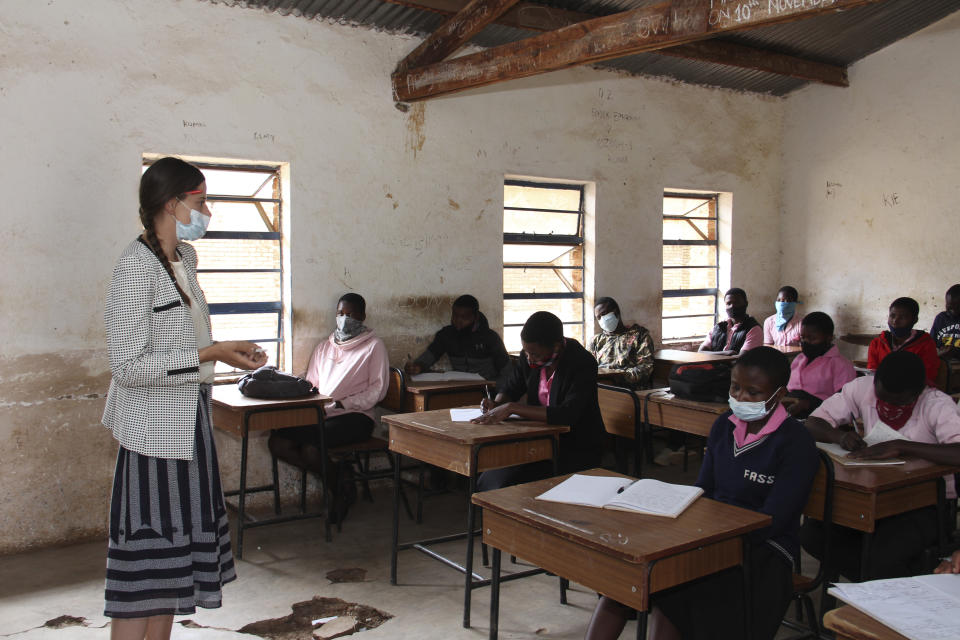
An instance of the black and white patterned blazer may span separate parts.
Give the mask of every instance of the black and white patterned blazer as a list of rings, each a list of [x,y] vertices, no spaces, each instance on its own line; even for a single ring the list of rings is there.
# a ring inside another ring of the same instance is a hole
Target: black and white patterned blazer
[[[105,320],[109,358],[112,376],[102,421],[124,448],[140,454],[163,458],[193,459],[194,439],[199,391],[199,365],[197,343],[190,309],[181,298],[170,275],[144,241],[138,238],[125,249],[115,266],[105,304]],[[176,246],[187,275],[195,304],[205,317],[208,334],[210,330],[208,307],[196,276],[197,256],[194,247],[182,242]]]

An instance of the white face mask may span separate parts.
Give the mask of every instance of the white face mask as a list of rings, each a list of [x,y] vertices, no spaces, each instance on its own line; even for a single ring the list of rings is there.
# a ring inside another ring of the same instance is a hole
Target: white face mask
[[[737,400],[730,396],[728,400],[730,408],[734,415],[745,422],[754,422],[762,419],[768,415],[774,408],[767,409],[766,405],[776,394],[780,389],[779,387],[771,397],[765,401],[751,402],[742,402]]]
[[[209,224],[211,217],[200,212],[194,209],[190,209],[190,214],[191,220],[189,224],[184,224],[174,217],[176,224],[176,234],[179,241],[191,241],[199,239],[203,237]],[[183,201],[179,201],[180,204],[186,205]]]
[[[615,312],[611,312],[604,315],[599,318],[598,323],[602,330],[608,333],[612,333],[619,325],[619,318]]]

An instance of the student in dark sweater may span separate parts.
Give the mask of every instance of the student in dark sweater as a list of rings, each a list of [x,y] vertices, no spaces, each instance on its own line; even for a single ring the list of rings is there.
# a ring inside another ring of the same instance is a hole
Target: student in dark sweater
[[[754,640],[772,640],[791,600],[793,563],[800,553],[798,537],[799,520],[820,462],[813,439],[801,423],[788,416],[780,402],[791,372],[786,356],[772,347],[758,347],[743,354],[732,371],[729,403],[733,412],[720,415],[711,430],[703,463],[696,485],[703,488],[705,497],[771,515],[773,525],[749,534],[751,545],[751,575]],[[742,592],[742,571],[738,566],[653,595],[650,637],[659,640],[723,639],[738,640],[746,636]],[[597,605],[587,633],[586,640],[617,639],[631,610],[604,596]]]
[[[490,328],[487,319],[479,310],[479,303],[473,295],[462,295],[453,302],[451,324],[444,327],[436,333],[432,342],[416,360],[404,367],[409,375],[415,375],[428,369],[446,353],[453,370],[479,374],[488,380],[497,380],[509,363],[509,357],[500,336]]]
[[[931,337],[935,340],[938,356],[952,359],[960,359],[960,284],[955,284],[948,289],[945,295],[945,310],[941,312],[935,317],[930,333]]]
[[[482,424],[497,424],[515,413],[524,419],[571,426],[570,431],[559,436],[559,469],[562,474],[599,466],[601,459],[604,428],[598,404],[597,381],[597,361],[577,341],[563,336],[563,325],[558,317],[548,312],[541,311],[530,315],[521,332],[522,351],[518,360],[501,380],[494,400],[485,399],[481,406],[485,413],[473,421]],[[478,482],[478,490],[487,490],[552,476],[552,464],[549,460],[481,473]]]
[[[762,326],[751,316],[747,314],[748,301],[745,291],[739,288],[731,288],[724,294],[724,303],[727,319],[718,323],[706,337],[700,346],[698,351],[722,352],[732,354],[740,353],[762,345],[764,337]]]

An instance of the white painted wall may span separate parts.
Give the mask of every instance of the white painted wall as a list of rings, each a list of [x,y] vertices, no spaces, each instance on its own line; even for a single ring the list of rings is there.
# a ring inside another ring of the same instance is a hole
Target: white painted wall
[[[898,296],[911,296],[921,304],[919,328],[929,329],[935,314],[943,309],[943,295],[949,286],[960,281],[957,265],[957,230],[960,223],[960,116],[960,66],[960,12],[951,16],[851,66],[849,89],[810,86],[788,97],[784,130],[781,216],[782,280],[800,289],[808,311],[823,310],[833,315],[839,332],[874,332],[886,327],[887,307]]]
[[[0,553],[103,534],[116,444],[98,423],[108,379],[101,315],[104,293],[115,258],[138,231],[136,194],[142,152],[155,152],[289,162],[294,369],[302,369],[314,342],[330,330],[336,298],[350,288],[367,296],[369,323],[384,337],[395,359],[417,349],[447,319],[450,299],[467,291],[476,294],[494,326],[500,323],[502,195],[504,173],[596,182],[596,294],[616,296],[628,318],[659,332],[660,195],[665,187],[733,192],[732,282],[749,290],[755,300],[770,299],[778,286],[781,101],[583,69],[565,71],[439,99],[402,113],[391,104],[390,70],[417,42],[410,38],[189,0],[3,2],[3,46],[0,50],[0,190],[6,197],[0,234],[7,264],[0,275],[0,329],[6,337],[0,375]],[[221,463],[227,485],[235,484],[238,455],[235,442],[221,439]],[[268,475],[262,440],[254,445],[254,484]]]

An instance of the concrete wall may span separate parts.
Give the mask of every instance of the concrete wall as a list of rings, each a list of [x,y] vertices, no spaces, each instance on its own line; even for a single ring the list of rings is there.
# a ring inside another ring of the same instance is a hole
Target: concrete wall
[[[367,296],[369,323],[384,337],[394,359],[417,350],[447,317],[451,298],[468,291],[476,294],[494,326],[500,324],[502,183],[505,173],[596,182],[595,292],[618,297],[627,317],[659,331],[660,195],[665,187],[733,192],[732,281],[769,299],[778,286],[778,222],[783,101],[625,76],[591,69],[576,69],[479,90],[397,110],[390,99],[389,71],[416,43],[415,39],[190,0],[53,0],[4,4],[3,47],[0,51],[0,120],[3,124],[0,188],[6,198],[0,230],[7,266],[0,276],[2,334],[6,337],[0,375],[0,554],[104,534],[116,444],[98,422],[109,378],[101,316],[104,293],[117,254],[139,231],[136,196],[141,154],[150,152],[289,162],[294,370],[301,370],[314,343],[331,330],[336,297],[350,289]],[[228,487],[237,481],[238,445],[221,437],[221,464]],[[267,478],[263,440],[255,442],[253,483]]]
[[[956,111],[960,94],[960,69],[952,62],[960,58],[960,12],[955,14],[851,66],[849,89],[809,86],[786,99],[783,156],[781,230],[782,280],[799,288],[807,312],[820,309],[833,315],[839,332],[874,332],[886,327],[887,305],[898,296],[913,296],[921,305],[919,328],[929,329],[935,314],[942,310],[945,290],[960,279],[955,260],[960,207],[960,120]]]

